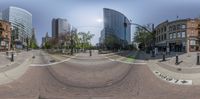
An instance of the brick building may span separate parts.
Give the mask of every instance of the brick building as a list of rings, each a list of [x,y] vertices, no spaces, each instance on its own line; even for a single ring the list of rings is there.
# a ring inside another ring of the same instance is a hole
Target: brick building
[[[158,49],[162,51],[165,51],[167,47],[168,49],[169,47],[170,51],[181,52],[187,52],[200,51],[200,19],[196,19],[198,18],[194,19],[184,19],[172,21],[171,22],[167,21],[164,22],[158,25],[157,26],[155,29],[156,33],[155,38],[156,38],[156,42],[155,44]]]
[[[11,40],[11,23],[6,21],[0,20],[0,51],[6,51],[10,50]]]

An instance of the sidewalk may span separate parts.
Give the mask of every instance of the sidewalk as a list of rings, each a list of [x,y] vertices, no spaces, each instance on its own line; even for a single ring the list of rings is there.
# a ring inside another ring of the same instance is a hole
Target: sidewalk
[[[171,83],[182,85],[200,85],[200,69],[187,67],[175,66],[170,64],[166,62],[161,62],[162,58],[158,59],[160,58],[153,58],[152,60],[151,55],[147,54],[143,52],[142,53],[141,51],[139,56],[141,60],[143,59],[147,64],[147,65],[154,74],[163,80],[164,80]],[[179,81],[186,81],[189,83],[182,83]],[[174,57],[170,58],[173,59],[173,58]],[[144,59],[147,58],[147,60]],[[174,81],[174,82],[172,81],[173,79]]]
[[[6,53],[0,53],[0,60],[1,58],[0,63],[0,72],[2,72],[16,67],[23,63],[25,60],[31,57],[32,57],[32,52],[28,51],[30,52],[26,52],[24,51],[20,53],[16,53],[14,56],[14,62],[11,62],[10,57],[11,59],[11,55],[7,56]]]
[[[25,73],[29,66],[30,63],[31,65],[32,57],[32,52],[30,51],[28,52],[23,52],[17,55],[16,55],[14,59],[15,59],[14,62],[10,63],[12,62],[8,61],[1,62],[0,69],[0,85],[3,84],[11,82],[20,77]],[[6,59],[7,56],[6,55],[4,56],[1,52],[1,59]],[[4,65],[1,64],[5,63],[4,64]],[[7,66],[6,64],[7,62]]]

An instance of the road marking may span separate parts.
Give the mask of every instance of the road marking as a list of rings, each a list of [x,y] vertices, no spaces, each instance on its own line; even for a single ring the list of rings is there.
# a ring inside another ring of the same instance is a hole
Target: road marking
[[[68,59],[60,61],[61,62],[57,62],[45,64],[32,64],[29,66],[37,66],[35,67],[40,66],[47,66],[59,64],[70,60],[72,58],[68,58]]]
[[[167,75],[161,73],[157,71],[153,71],[154,74],[159,78],[167,82],[180,85],[192,85],[192,80],[188,80],[178,79],[173,78]]]

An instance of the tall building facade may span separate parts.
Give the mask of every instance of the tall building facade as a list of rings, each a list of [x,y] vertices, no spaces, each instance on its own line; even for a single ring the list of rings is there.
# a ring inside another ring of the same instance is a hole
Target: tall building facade
[[[0,12],[0,20],[2,20],[2,12]]]
[[[32,14],[26,10],[21,8],[11,6],[11,7],[8,8],[3,11],[2,16],[3,20],[9,21],[11,23],[12,27],[12,42],[15,42],[15,44],[17,48],[21,48],[27,46],[27,38],[31,38],[32,32]]]
[[[101,33],[100,42],[101,43],[106,43],[107,40],[105,39],[109,39],[111,35],[114,36],[112,35],[116,36],[119,41],[120,45],[125,46],[129,44],[131,44],[131,29],[130,22],[127,17],[123,14],[117,11],[111,9],[105,8],[103,10],[104,24],[104,28]]]
[[[49,38],[48,31],[45,36],[46,37],[42,37],[42,42],[41,46],[44,47],[46,42],[50,41],[52,38],[50,36]]]
[[[156,32],[155,39],[156,37],[156,44],[155,42],[156,48],[157,46],[159,50],[163,50],[164,52],[168,47],[170,51],[181,52],[187,52],[200,51],[200,19],[196,18],[197,19],[182,19],[169,22],[168,20],[156,26],[155,30]]]
[[[67,20],[68,19],[64,19],[58,18],[56,19],[52,19],[52,37],[55,37],[53,38],[57,37],[56,38],[59,37],[59,34],[63,34],[70,33],[71,26]]]
[[[11,38],[11,23],[3,20],[0,20],[0,51],[6,51],[10,50]]]

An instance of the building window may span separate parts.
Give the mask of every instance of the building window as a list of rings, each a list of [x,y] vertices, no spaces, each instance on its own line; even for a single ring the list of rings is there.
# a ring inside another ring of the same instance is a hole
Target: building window
[[[185,29],[186,27],[185,23],[184,25],[183,23],[181,26],[182,29]]]
[[[170,33],[170,39],[174,38],[172,37],[172,33]]]
[[[164,28],[164,32],[166,32],[167,28],[166,30],[166,25]]]
[[[182,39],[183,38],[185,38],[186,34],[185,36],[185,32],[181,32]]]
[[[181,32],[178,32],[177,35],[178,38],[181,38]]]
[[[173,26],[173,31],[177,30],[176,29],[176,26],[174,24]]]
[[[194,31],[191,31],[191,36],[194,36]]]
[[[196,41],[194,40],[190,40],[190,45],[196,45]]]
[[[164,34],[164,40],[166,40],[166,34]]]
[[[163,28],[161,28],[161,33],[163,33]]]
[[[173,38],[176,38],[176,33],[173,33]]]
[[[172,27],[170,25],[169,27],[169,31],[172,31]]]
[[[178,31],[181,27],[181,25],[179,23],[177,26]]]

